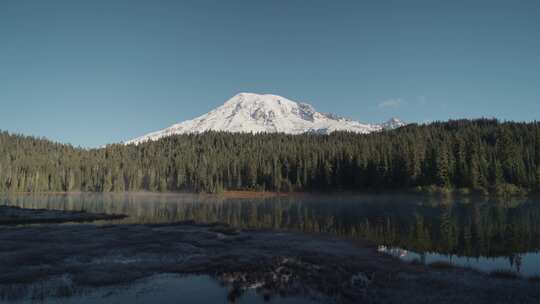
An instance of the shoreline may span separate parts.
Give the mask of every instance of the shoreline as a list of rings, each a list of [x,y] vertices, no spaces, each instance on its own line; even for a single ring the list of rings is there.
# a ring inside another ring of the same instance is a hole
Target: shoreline
[[[123,219],[127,217],[127,215],[117,214],[91,213],[83,211],[67,211],[44,209],[29,209],[12,206],[4,206],[0,205],[0,226],[36,224],[48,224],[74,222],[78,223],[87,222],[91,222],[101,220],[112,220]]]
[[[0,257],[0,300],[13,296],[29,296],[20,290],[32,290],[32,286],[46,284],[61,277],[66,278],[45,297],[53,297],[60,292],[73,295],[79,290],[98,290],[106,287],[131,284],[139,280],[161,274],[196,275],[208,275],[226,284],[233,295],[252,288],[276,295],[283,294],[317,300],[322,303],[410,303],[427,302],[436,304],[457,303],[521,303],[537,301],[540,297],[540,283],[530,280],[491,275],[468,269],[441,265],[421,265],[402,261],[397,258],[377,251],[370,241],[354,241],[322,235],[258,229],[238,230],[222,224],[200,224],[193,222],[180,222],[171,224],[83,225],[47,225],[10,227],[0,234]]]
[[[165,274],[186,275],[207,275],[223,283],[229,290],[229,297],[241,297],[242,293],[254,287],[266,295],[286,295],[318,300],[322,303],[391,303],[410,304],[427,301],[434,304],[465,303],[493,304],[534,302],[540,299],[539,277],[526,279],[513,273],[501,271],[488,273],[439,262],[425,265],[417,262],[406,262],[394,256],[377,250],[378,246],[370,240],[342,237],[332,235],[265,229],[241,229],[220,223],[201,224],[193,221],[158,224],[52,225],[6,225],[0,220],[0,258],[0,301],[7,299],[24,300],[35,286],[52,286],[42,293],[44,298],[55,298],[59,294],[69,296],[121,285],[128,286],[142,279],[151,280],[157,275]],[[51,210],[0,207],[0,216],[7,211],[32,219],[43,220],[44,214],[50,220],[73,221],[73,216],[83,215],[84,221],[101,215],[81,212],[67,212]]]
[[[501,194],[486,193],[465,188],[462,189],[456,188],[425,187],[420,189],[416,188],[404,189],[353,191],[347,190],[323,191],[292,191],[288,192],[268,191],[246,190],[228,190],[217,193],[178,191],[179,192],[164,191],[166,192],[152,191],[129,191],[93,192],[89,191],[43,192],[0,192],[0,196],[19,195],[61,195],[84,194],[127,194],[150,195],[154,194],[167,195],[177,195],[181,194],[190,195],[213,196],[228,198],[260,198],[283,197],[289,197],[309,195],[320,195],[324,196],[339,195],[348,195],[352,196],[359,195],[416,195],[436,197],[470,197],[490,199],[525,198],[540,197],[540,192],[534,191],[530,191],[526,193],[510,194]]]

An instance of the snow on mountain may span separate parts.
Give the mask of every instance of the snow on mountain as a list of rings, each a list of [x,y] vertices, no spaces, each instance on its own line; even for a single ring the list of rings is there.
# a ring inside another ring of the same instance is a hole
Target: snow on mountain
[[[389,130],[398,128],[405,125],[405,123],[398,118],[396,117],[395,117],[381,124],[382,128],[385,130]]]
[[[173,125],[168,128],[145,135],[125,142],[125,144],[138,144],[146,141],[159,139],[163,137],[179,134],[194,133],[201,133],[207,131],[222,131],[244,133],[277,133],[298,134],[311,132],[327,134],[337,131],[347,131],[364,134],[377,131],[396,128],[405,125],[400,119],[394,118],[382,124],[365,124],[332,114],[319,113],[309,104],[295,102],[280,96],[267,94],[263,95],[251,93],[240,93],[231,98],[221,106],[199,117]]]

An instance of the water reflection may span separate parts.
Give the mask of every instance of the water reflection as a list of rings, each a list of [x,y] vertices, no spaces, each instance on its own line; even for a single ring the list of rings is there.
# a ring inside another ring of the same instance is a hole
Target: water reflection
[[[69,287],[65,282],[47,282],[41,285],[33,286],[18,290],[0,291],[0,302],[17,303],[81,304],[116,303],[158,303],[162,304],[177,303],[179,298],[181,303],[203,304],[210,303],[227,303],[241,304],[246,303],[255,304],[262,303],[299,304],[316,303],[309,300],[296,297],[269,296],[264,294],[260,294],[255,288],[247,289],[237,296],[233,296],[232,288],[208,276],[199,275],[183,276],[171,274],[161,274],[142,279],[130,284],[99,288],[87,290]]]
[[[407,254],[402,258],[429,261],[442,260],[487,270],[509,268],[527,274],[540,274],[540,255],[536,253],[540,247],[540,204],[531,199],[496,200],[467,198],[449,199],[410,195],[346,196],[314,195],[296,195],[249,199],[245,198],[228,198],[206,195],[184,194],[123,193],[115,194],[26,195],[2,198],[2,203],[26,208],[40,208],[128,214],[128,218],[117,223],[158,223],[189,220],[201,222],[225,222],[241,228],[261,228],[282,229],[298,231],[331,233],[342,236],[368,238],[387,248],[402,248]]]

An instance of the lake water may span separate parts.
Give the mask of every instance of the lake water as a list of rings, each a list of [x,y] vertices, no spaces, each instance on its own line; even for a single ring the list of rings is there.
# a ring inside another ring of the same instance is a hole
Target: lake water
[[[82,290],[69,296],[60,297],[42,296],[39,292],[47,292],[42,286],[36,285],[26,298],[14,300],[6,299],[6,303],[21,303],[74,304],[91,304],[108,303],[112,304],[133,303],[148,303],[171,304],[181,303],[200,304],[214,303],[261,304],[265,303],[294,304],[307,304],[315,302],[297,297],[266,296],[258,294],[255,289],[249,289],[237,298],[231,299],[229,290],[216,280],[208,276],[200,275],[183,276],[172,274],[161,274],[145,278],[129,284],[98,288],[90,290]],[[50,284],[46,289],[54,289],[54,284]]]
[[[227,198],[209,195],[140,193],[21,195],[0,198],[0,204],[30,208],[41,208],[63,210],[81,210],[92,212],[115,214],[127,214],[128,218],[112,222],[118,224],[141,223],[160,223],[191,220],[199,222],[224,222],[240,228],[262,228],[333,234],[340,236],[366,238],[379,244],[380,251],[396,255],[405,260],[416,260],[426,263],[444,261],[485,271],[508,269],[518,272],[525,276],[540,275],[540,201],[532,199],[493,200],[478,198],[440,198],[412,195],[299,195],[253,198]]]

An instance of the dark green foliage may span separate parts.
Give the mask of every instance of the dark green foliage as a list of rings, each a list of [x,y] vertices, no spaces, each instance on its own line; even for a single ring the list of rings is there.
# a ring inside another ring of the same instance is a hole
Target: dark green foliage
[[[538,189],[540,185],[540,125],[536,123],[500,123],[495,120],[482,119],[439,122],[424,126],[410,125],[396,130],[364,135],[348,133],[335,133],[331,135],[239,134],[209,132],[204,134],[174,136],[136,146],[110,145],[105,148],[87,150],[30,137],[0,133],[0,191],[25,192],[64,191],[182,191],[217,192],[229,190],[305,191],[402,189],[435,185],[444,188],[465,188],[496,193],[498,188],[510,189],[507,185],[520,189]]]

